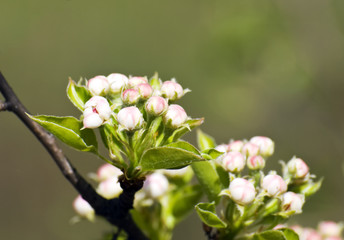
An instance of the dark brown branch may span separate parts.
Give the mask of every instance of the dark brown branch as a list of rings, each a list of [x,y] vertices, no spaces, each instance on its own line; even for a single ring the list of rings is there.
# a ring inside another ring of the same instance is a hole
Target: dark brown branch
[[[27,126],[49,153],[65,177],[81,195],[95,210],[96,214],[105,218],[112,224],[126,231],[128,235],[128,239],[144,240],[147,239],[141,231],[136,225],[128,212],[132,207],[135,193],[142,187],[143,180],[139,180],[133,183],[132,181],[128,181],[124,178],[121,179],[121,184],[123,191],[119,198],[108,200],[98,195],[94,189],[75,169],[63,153],[61,149],[57,144],[56,140],[53,135],[49,133],[42,127],[27,116],[28,111],[20,101],[4,77],[0,71],[0,91],[5,98],[5,102],[0,101],[0,111],[11,111]]]

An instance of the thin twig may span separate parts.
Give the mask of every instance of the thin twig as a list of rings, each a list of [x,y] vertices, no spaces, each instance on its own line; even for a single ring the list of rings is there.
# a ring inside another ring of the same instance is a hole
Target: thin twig
[[[57,144],[56,140],[53,135],[49,133],[42,127],[27,116],[28,111],[20,101],[12,89],[7,82],[7,81],[0,71],[0,90],[6,101],[0,101],[0,110],[12,111],[27,127],[37,138],[49,153],[65,177],[81,195],[95,210],[96,214],[105,218],[112,224],[117,226],[127,232],[128,236],[128,239],[145,240],[147,239],[134,222],[129,212],[132,206],[135,193],[142,187],[143,180],[137,180],[134,184],[123,179],[121,183],[122,187],[127,186],[123,191],[119,198],[108,200],[98,195],[94,189],[75,169]]]

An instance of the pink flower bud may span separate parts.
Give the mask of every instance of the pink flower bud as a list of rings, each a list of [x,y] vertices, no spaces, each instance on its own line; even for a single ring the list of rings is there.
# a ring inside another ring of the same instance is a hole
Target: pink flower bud
[[[225,170],[233,173],[237,173],[243,170],[243,169],[245,165],[245,160],[243,156],[240,152],[228,152],[228,153],[224,155],[222,161],[222,165]]]
[[[229,189],[230,195],[232,200],[238,204],[243,205],[247,205],[251,203],[255,199],[256,193],[253,183],[252,183],[245,179],[241,178],[235,178],[230,184]]]
[[[139,84],[134,88],[138,90],[140,95],[142,99],[147,99],[151,97],[153,92],[153,89],[150,84],[146,83],[143,83]]]
[[[327,237],[340,237],[343,229],[343,225],[332,221],[323,221],[319,223],[318,228],[318,229],[322,236]]]
[[[131,106],[133,107],[127,107],[120,110],[117,116],[117,119],[120,125],[125,129],[129,131],[141,128],[144,121],[143,116],[139,109],[137,107]]]
[[[184,91],[181,85],[173,81],[166,81],[162,84],[161,88],[161,92],[162,96],[167,98],[172,101],[180,99],[184,94]]]
[[[296,213],[301,213],[302,211],[302,207],[304,203],[304,196],[293,192],[287,192],[282,195],[282,207],[283,211],[293,211]]]
[[[119,196],[122,191],[122,189],[119,182],[118,183],[118,178],[115,176],[101,182],[100,183],[97,188],[97,193],[101,195],[103,197],[107,199],[111,199]]]
[[[108,102],[105,98],[99,96],[95,96],[88,100],[85,104],[85,109],[83,113],[84,117],[83,122],[84,128],[96,128],[102,125],[104,121],[110,119],[112,112],[112,111]]]
[[[290,160],[287,164],[288,170],[291,175],[295,178],[304,178],[309,172],[309,168],[305,162],[301,159],[299,158],[295,158],[294,156],[294,158]]]
[[[247,156],[254,156],[259,154],[259,146],[250,142],[246,142],[248,143],[245,143],[242,149],[242,153]]]
[[[104,181],[110,178],[114,177],[118,177],[123,174],[121,170],[114,166],[108,163],[106,163],[99,167],[98,171],[97,172],[97,176],[99,181]]]
[[[262,188],[266,191],[268,196],[273,197],[275,197],[287,191],[287,185],[283,179],[283,178],[278,175],[273,174],[269,174],[263,178],[262,184]]]
[[[95,215],[95,211],[94,210],[88,202],[81,197],[81,195],[78,195],[76,199],[73,202],[73,207],[76,213],[80,216],[86,218],[90,220],[93,220]]]
[[[228,145],[224,144],[221,144],[215,147],[215,148],[217,151],[225,153],[228,152]]]
[[[259,146],[259,152],[262,156],[267,157],[272,155],[274,151],[274,143],[270,138],[262,136],[256,136],[250,139],[251,144],[252,143],[258,146]]]
[[[304,228],[302,232],[301,233],[300,235],[298,232],[300,240],[323,240],[320,234],[315,230],[311,228]]]
[[[231,141],[228,145],[228,150],[230,151],[234,151],[238,152],[242,151],[242,149],[244,145],[243,141],[237,140],[235,141]]]
[[[264,168],[265,166],[265,161],[262,156],[258,155],[259,156],[252,156],[248,157],[247,161],[247,165],[249,169],[254,170],[259,170]]]
[[[109,90],[109,84],[107,78],[104,76],[97,76],[87,81],[87,87],[90,91],[92,95],[94,95],[98,96],[107,94],[107,93]]]
[[[187,115],[184,109],[180,106],[175,104],[171,104],[168,108],[164,115],[164,121],[166,125],[172,128],[177,128],[184,124],[187,119]]]
[[[125,89],[128,84],[128,79],[125,75],[117,73],[112,73],[114,74],[110,74],[107,78],[110,85],[110,89],[111,93],[116,94],[120,93]]]
[[[140,99],[140,94],[138,90],[134,89],[128,89],[124,91],[121,96],[122,100],[125,104],[136,104]]]
[[[169,185],[167,178],[162,174],[160,173],[153,173],[153,174],[146,176],[146,179],[144,183],[143,189],[146,194],[150,197],[154,199],[156,199],[160,197],[166,193],[168,189]]]
[[[166,111],[168,107],[168,103],[167,103],[166,99],[163,98],[158,96],[152,96],[154,97],[150,97],[146,103],[145,107],[147,112],[152,115],[156,116],[160,115]]]
[[[130,88],[134,88],[138,85],[144,83],[148,83],[148,81],[146,77],[131,77],[128,82]]]

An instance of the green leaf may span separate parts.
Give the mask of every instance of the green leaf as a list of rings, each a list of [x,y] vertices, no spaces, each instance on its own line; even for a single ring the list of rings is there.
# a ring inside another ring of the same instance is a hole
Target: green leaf
[[[141,167],[143,171],[147,171],[159,169],[175,169],[184,167],[194,162],[203,161],[205,160],[199,155],[193,152],[189,151],[180,148],[165,146],[163,147],[152,148],[145,151],[142,156],[140,162]]]
[[[209,200],[210,201],[218,201],[219,197],[220,196],[218,196],[222,189],[223,188],[229,186],[222,186],[220,179],[215,169],[214,164],[208,161],[203,161],[205,162],[198,162],[194,163],[191,165],[197,178],[203,189]]]
[[[42,115],[34,116],[27,114],[30,118],[39,124],[54,135],[63,142],[68,145],[78,150],[83,151],[88,151],[92,152],[97,153],[97,142],[96,137],[92,129],[85,129],[81,130],[83,123],[77,119],[73,117],[62,117]]]
[[[198,128],[197,135],[197,140],[198,146],[201,151],[203,151],[207,149],[214,148],[216,145],[215,141],[210,135],[206,134],[199,129]]]
[[[202,156],[203,156],[208,160],[210,160],[215,159],[224,154],[223,152],[220,152],[215,149],[207,149],[203,151],[202,152]]]
[[[316,193],[320,188],[322,184],[323,180],[323,178],[322,177],[319,181],[315,182],[311,181],[311,180],[306,183],[303,184],[298,186],[292,187],[292,191],[298,193],[304,194],[307,197],[312,195]]]
[[[204,118],[200,118],[198,119],[193,119],[186,121],[187,122],[183,125],[187,125],[186,126],[183,126],[175,130],[172,135],[168,138],[167,143],[175,142],[176,141],[185,134],[196,127],[202,124],[204,120]]]
[[[84,106],[87,101],[91,98],[91,96],[89,92],[84,86],[80,86],[75,83],[70,77],[69,79],[69,83],[67,87],[67,95],[70,100],[80,111],[84,111]]]
[[[197,204],[201,197],[203,193],[200,185],[188,185],[181,188],[176,189],[176,190],[171,197],[170,204],[172,208],[172,213],[175,219],[176,219],[176,223],[184,218],[194,207]]]
[[[299,240],[299,238],[298,236],[293,230],[289,229],[282,229],[278,230],[273,230],[265,231],[261,233],[256,233],[253,238],[253,240]]]
[[[175,142],[174,142],[167,145],[165,146],[168,147],[173,147],[183,149],[187,151],[192,152],[198,155],[200,155],[200,153],[194,146],[189,143],[185,141],[181,141],[183,140]]]
[[[195,208],[201,220],[207,225],[211,227],[218,228],[226,228],[227,226],[227,224],[223,221],[216,215],[215,208],[215,204],[214,202],[212,203],[200,203],[195,206]]]

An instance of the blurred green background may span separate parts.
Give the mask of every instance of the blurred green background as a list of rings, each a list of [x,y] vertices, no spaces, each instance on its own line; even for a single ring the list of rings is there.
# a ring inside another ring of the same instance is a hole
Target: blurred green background
[[[64,0],[56,1],[30,0],[0,0],[0,69],[32,114],[79,115],[78,111],[69,102],[65,94],[68,76],[77,79],[82,76],[88,78],[101,74],[107,75],[114,72],[136,75],[151,75],[157,70],[164,81],[174,77],[185,87],[192,89],[180,102],[191,117],[205,117],[204,131],[216,137],[219,144],[232,138],[237,139],[249,138],[256,135],[270,136],[276,143],[276,154],[268,161],[268,167],[279,169],[278,160],[288,160],[295,155],[304,159],[310,166],[312,172],[318,176],[325,176],[324,187],[305,204],[303,214],[293,218],[293,222],[311,226],[324,219],[344,220],[343,164],[344,160],[344,78],[344,38],[344,1],[340,0],[273,0],[207,1],[203,0],[175,1]],[[74,214],[71,205],[76,193],[60,172],[48,154],[33,136],[12,113],[2,112],[0,116],[0,186],[1,238],[9,240],[20,239],[99,239],[102,232],[112,229],[102,219],[93,224],[84,221],[71,227],[69,220]],[[70,159],[84,175],[96,169],[102,162],[89,154],[77,152],[63,146]],[[204,239],[200,221],[194,215],[178,227],[174,239]],[[194,142],[195,135],[187,138]]]

